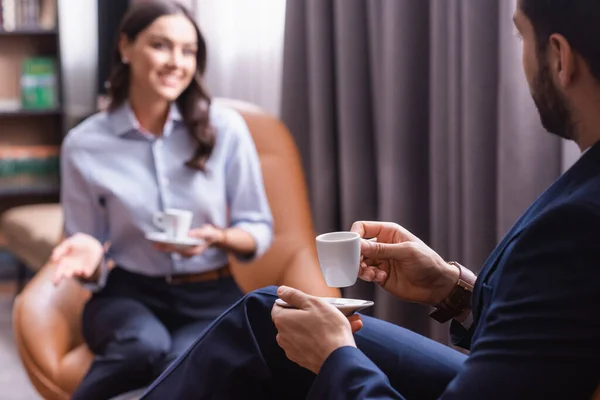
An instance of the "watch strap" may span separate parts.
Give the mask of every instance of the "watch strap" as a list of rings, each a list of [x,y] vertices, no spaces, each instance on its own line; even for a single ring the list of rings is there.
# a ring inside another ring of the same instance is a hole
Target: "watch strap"
[[[430,313],[430,317],[439,322],[442,323],[446,322],[460,315],[467,309],[471,307],[471,298],[473,289],[473,285],[465,280],[464,277],[466,274],[465,267],[456,262],[452,261],[447,263],[456,266],[459,270],[459,277],[457,282],[451,292],[441,303],[434,305],[435,309],[434,311]]]

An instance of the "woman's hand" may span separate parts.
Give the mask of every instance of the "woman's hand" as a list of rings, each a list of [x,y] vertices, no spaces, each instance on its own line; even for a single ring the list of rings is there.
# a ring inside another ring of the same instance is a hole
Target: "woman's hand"
[[[63,241],[55,247],[48,262],[56,265],[56,269],[53,281],[55,285],[59,284],[63,278],[77,278],[89,280],[93,280],[98,271],[106,249],[98,240],[88,234],[78,233]]]

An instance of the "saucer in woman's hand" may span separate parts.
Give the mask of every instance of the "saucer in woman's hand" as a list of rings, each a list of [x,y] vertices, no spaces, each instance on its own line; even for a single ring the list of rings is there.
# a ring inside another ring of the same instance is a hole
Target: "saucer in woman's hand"
[[[182,249],[202,245],[206,242],[204,240],[191,237],[187,236],[186,237],[174,238],[169,237],[165,232],[149,232],[151,233],[146,233],[145,237],[149,240],[154,243],[170,245],[177,247]]]

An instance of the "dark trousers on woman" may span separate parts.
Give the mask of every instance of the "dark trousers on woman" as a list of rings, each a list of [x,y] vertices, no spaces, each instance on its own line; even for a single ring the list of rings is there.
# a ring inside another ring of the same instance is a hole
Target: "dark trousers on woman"
[[[105,287],[88,301],[83,312],[83,336],[95,356],[91,366],[72,398],[76,400],[106,400],[123,393],[143,387],[149,384],[165,370],[168,365],[187,349],[211,322],[242,297],[242,293],[231,276],[206,281],[175,284],[162,278],[148,277],[132,273],[116,266],[111,272]]]

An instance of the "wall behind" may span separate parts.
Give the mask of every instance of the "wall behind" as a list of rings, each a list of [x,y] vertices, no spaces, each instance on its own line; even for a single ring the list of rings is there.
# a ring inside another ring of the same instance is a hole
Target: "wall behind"
[[[251,102],[263,107],[272,114],[278,116],[280,111],[281,84],[286,1],[282,0],[195,0],[193,3],[200,28],[205,36],[208,48],[208,64],[206,76],[207,86],[213,96],[234,98]]]
[[[69,120],[73,121],[87,115],[96,109],[96,82],[97,56],[97,11],[96,0],[59,0],[59,17],[60,43],[63,66],[63,84],[65,107]]]
[[[561,151],[562,149],[562,166],[563,172],[570,168],[579,158],[581,156],[581,152],[578,146],[574,142],[570,141],[563,141]]]

